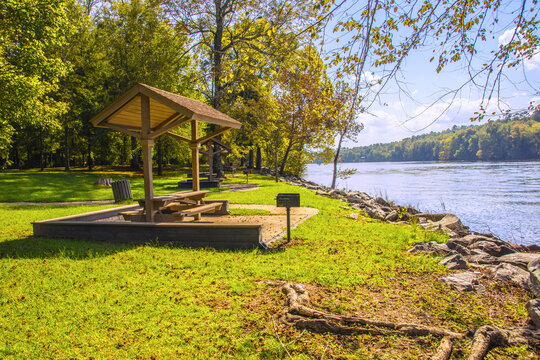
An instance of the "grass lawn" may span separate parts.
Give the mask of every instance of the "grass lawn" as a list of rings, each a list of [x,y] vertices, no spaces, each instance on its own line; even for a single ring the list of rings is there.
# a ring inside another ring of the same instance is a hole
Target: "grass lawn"
[[[416,241],[445,241],[445,236],[425,232],[417,227],[385,224],[361,217],[357,221],[348,216],[353,210],[343,208],[345,203],[315,195],[312,191],[250,175],[250,182],[260,183],[258,191],[211,193],[209,198],[226,198],[235,203],[255,203],[274,204],[278,192],[297,192],[301,194],[301,205],[319,208],[320,212],[292,231],[294,245],[280,251],[217,251],[210,249],[186,249],[149,245],[135,246],[32,237],[31,221],[96,210],[105,207],[89,206],[84,207],[26,206],[0,205],[0,358],[5,359],[119,359],[208,359],[212,358],[255,359],[289,358],[279,339],[295,359],[331,358],[352,359],[427,359],[438,345],[438,339],[425,338],[354,336],[348,337],[300,332],[276,321],[282,310],[283,294],[261,281],[282,279],[306,284],[312,293],[312,302],[321,309],[337,313],[358,315],[373,318],[438,326],[460,331],[486,324],[510,326],[523,324],[526,320],[524,305],[530,296],[524,291],[485,281],[486,294],[460,293],[448,288],[437,279],[448,271],[438,264],[439,257],[407,254],[406,250]],[[102,199],[110,189],[95,188],[89,174],[44,174],[27,172],[0,174],[0,188],[4,201],[20,201],[23,196],[33,196],[32,201],[48,199],[47,194],[57,194],[56,201]],[[494,350],[490,359],[535,359],[537,355],[528,346]],[[175,176],[156,180],[159,193],[178,181]],[[470,344],[464,341],[454,352],[455,359],[463,358]],[[34,190],[42,177],[58,182],[61,192],[50,183]],[[17,178],[23,191],[16,193],[17,186],[3,180]],[[81,181],[87,184],[84,190],[75,190]],[[130,178],[137,185],[139,178]]]
[[[144,187],[142,173],[103,171],[89,172],[81,170],[68,173],[61,171],[16,171],[0,172],[0,202],[47,202],[70,201],[99,200],[114,200],[111,187],[93,185],[100,178],[110,178],[114,181],[124,179],[130,180],[131,187],[134,198],[144,197]],[[160,195],[177,191],[177,182],[186,178],[185,174],[179,172],[173,175],[161,177],[154,176],[154,191],[156,195]]]

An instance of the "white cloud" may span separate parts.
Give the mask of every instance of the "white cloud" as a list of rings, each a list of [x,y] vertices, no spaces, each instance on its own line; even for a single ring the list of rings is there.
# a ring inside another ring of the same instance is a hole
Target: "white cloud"
[[[405,138],[426,133],[442,131],[456,126],[478,124],[471,122],[470,118],[480,107],[481,99],[456,98],[452,101],[441,102],[432,106],[392,103],[387,107],[374,108],[369,114],[362,114],[358,115],[358,121],[363,123],[365,127],[358,137],[357,142],[349,141],[345,143],[346,147],[362,146],[378,143],[384,143],[401,140]],[[486,109],[488,113],[494,111],[499,112],[496,104],[490,104]]]
[[[512,38],[515,32],[516,28],[514,26],[514,28],[507,30],[501,35],[498,37],[498,41],[499,45],[504,45],[508,43]]]
[[[540,48],[539,50],[536,54],[535,53],[531,59],[528,59],[524,60],[524,64],[526,69],[529,70],[534,70],[540,68]]]
[[[537,53],[533,55],[531,59],[526,59],[523,61],[524,65],[527,70],[534,70],[540,68],[540,49],[537,49]],[[514,28],[507,30],[501,35],[498,38],[498,42],[499,46],[508,44],[514,35],[516,28]],[[517,35],[519,37],[519,31]]]

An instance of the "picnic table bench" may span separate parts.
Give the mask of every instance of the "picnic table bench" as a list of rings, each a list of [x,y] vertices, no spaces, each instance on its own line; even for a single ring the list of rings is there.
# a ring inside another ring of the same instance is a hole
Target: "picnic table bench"
[[[202,213],[219,211],[223,205],[223,202],[204,203],[203,199],[210,191],[185,191],[154,197],[152,200],[154,212],[154,222],[175,222],[182,221],[186,217],[195,217],[196,220],[200,220]],[[120,213],[127,221],[145,221],[145,199],[135,199],[143,209],[136,211],[129,211]]]

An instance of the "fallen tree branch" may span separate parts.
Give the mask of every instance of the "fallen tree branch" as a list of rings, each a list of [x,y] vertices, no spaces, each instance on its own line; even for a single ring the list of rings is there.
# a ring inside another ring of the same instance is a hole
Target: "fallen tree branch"
[[[520,345],[540,346],[540,329],[525,327],[510,329],[502,329],[490,326],[483,326],[473,331],[460,333],[423,325],[377,321],[363,318],[338,315],[323,312],[310,307],[309,292],[300,284],[289,283],[284,281],[264,282],[273,286],[279,287],[286,296],[286,310],[281,320],[286,324],[301,330],[324,334],[329,333],[339,335],[354,335],[367,334],[375,336],[403,335],[410,336],[426,336],[430,335],[442,339],[436,353],[432,356],[431,360],[449,360],[453,349],[453,340],[473,337],[472,344],[468,360],[482,360],[490,350],[496,347]]]
[[[502,329],[491,326],[482,326],[475,331],[471,348],[468,360],[482,360],[492,348],[499,347],[521,345],[540,346],[540,332],[538,329],[526,327],[510,329]]]

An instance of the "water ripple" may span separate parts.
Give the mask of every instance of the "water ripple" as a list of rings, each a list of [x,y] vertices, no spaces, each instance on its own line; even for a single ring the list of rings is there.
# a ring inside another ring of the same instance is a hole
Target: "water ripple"
[[[465,224],[477,231],[491,231],[504,239],[524,244],[540,243],[540,162],[454,163],[421,162],[385,163],[352,163],[342,164],[341,168],[354,168],[358,172],[347,180],[338,180],[338,186],[346,189],[364,191],[373,195],[382,196],[398,204],[411,205],[426,211],[450,211],[459,216]],[[333,166],[309,164],[306,179],[325,185],[330,185]]]

